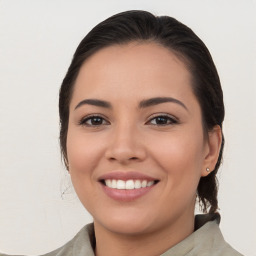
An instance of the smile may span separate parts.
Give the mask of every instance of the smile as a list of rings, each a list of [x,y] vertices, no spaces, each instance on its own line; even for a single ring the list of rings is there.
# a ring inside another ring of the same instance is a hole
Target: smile
[[[100,176],[98,180],[105,194],[112,199],[116,201],[128,202],[136,200],[147,194],[155,188],[157,184],[160,180],[141,173],[135,172],[124,172],[116,171]]]
[[[149,180],[151,181],[143,180],[137,180],[139,179],[134,180],[132,179],[124,181],[126,180],[117,179],[119,180],[113,179],[106,179],[108,180],[103,180],[104,184],[108,187],[113,189],[126,190],[130,190],[144,188],[149,187],[157,183],[157,181],[155,181]]]

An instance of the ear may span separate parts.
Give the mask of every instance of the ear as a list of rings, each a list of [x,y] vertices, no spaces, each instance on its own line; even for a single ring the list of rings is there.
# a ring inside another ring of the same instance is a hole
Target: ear
[[[208,175],[212,171],[213,171],[218,160],[220,150],[222,141],[222,131],[220,126],[218,125],[216,125],[212,130],[208,132],[208,138],[206,142],[206,147],[204,160],[203,169],[201,172],[201,176],[204,177]]]

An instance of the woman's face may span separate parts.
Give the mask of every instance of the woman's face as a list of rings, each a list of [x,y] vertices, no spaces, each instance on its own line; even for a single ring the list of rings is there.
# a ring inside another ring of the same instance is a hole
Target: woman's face
[[[70,113],[67,140],[67,152],[71,178],[78,196],[84,206],[92,215],[96,224],[102,228],[115,232],[127,234],[137,234],[150,232],[175,224],[193,216],[197,186],[200,178],[205,172],[209,150],[209,143],[204,139],[200,106],[191,88],[191,76],[185,66],[170,50],[153,43],[131,43],[124,45],[107,47],[97,52],[88,59],[81,68],[75,84],[74,90],[70,105]]]

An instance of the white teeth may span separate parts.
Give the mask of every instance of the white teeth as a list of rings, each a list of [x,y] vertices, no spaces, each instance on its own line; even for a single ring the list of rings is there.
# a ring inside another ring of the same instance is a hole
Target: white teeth
[[[112,182],[109,178],[108,180],[105,180],[106,186],[111,187],[112,187]]]
[[[137,189],[141,188],[141,181],[139,180],[135,180],[135,188]]]
[[[141,185],[143,188],[147,186],[147,181],[145,180],[143,180]]]
[[[113,188],[117,188],[117,184],[116,180],[112,180],[111,188],[112,187]]]
[[[117,180],[116,184],[116,188],[119,189],[125,189],[126,187],[126,182],[122,180]]]
[[[128,189],[134,189],[135,185],[133,180],[127,180],[125,184],[125,188]]]
[[[108,179],[106,180],[105,181],[105,185],[110,188],[119,189],[125,189],[127,190],[138,189],[152,186],[154,183],[154,181],[140,180],[129,180],[125,181],[121,180],[117,180],[113,179],[113,180]]]
[[[150,181],[147,183],[147,187],[152,186],[154,183],[154,181]]]

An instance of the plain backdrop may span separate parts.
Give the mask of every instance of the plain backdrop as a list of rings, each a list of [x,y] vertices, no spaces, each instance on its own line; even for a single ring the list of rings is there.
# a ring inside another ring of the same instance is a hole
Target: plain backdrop
[[[224,129],[226,144],[224,155],[224,161],[219,174],[220,189],[219,194],[220,212],[222,217],[221,228],[225,238],[235,249],[248,256],[256,255],[256,100],[256,48],[256,14],[255,1],[247,0],[199,0],[133,1],[111,0],[106,1],[66,0],[0,0],[0,251],[11,254],[39,255],[48,252],[59,247],[72,238],[82,226],[93,220],[80,203],[69,183],[69,178],[61,162],[58,139],[58,90],[78,43],[96,24],[115,13],[131,9],[141,9],[150,11],[155,14],[173,16],[193,29],[209,48],[219,72],[223,87],[226,110]]]

